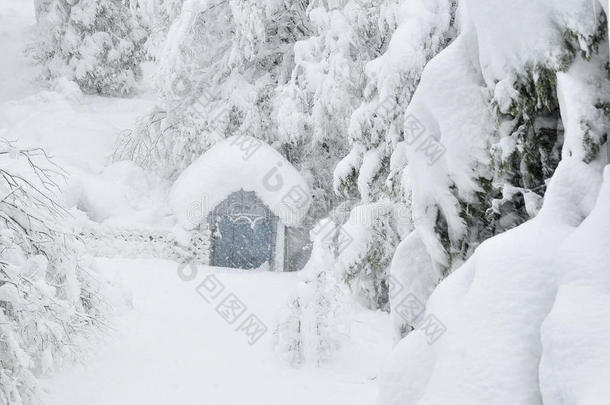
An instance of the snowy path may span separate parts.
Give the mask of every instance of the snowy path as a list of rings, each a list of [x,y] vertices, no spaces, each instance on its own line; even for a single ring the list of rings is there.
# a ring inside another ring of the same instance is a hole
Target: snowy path
[[[294,369],[281,361],[271,350],[272,338],[270,331],[252,347],[248,344],[245,336],[235,331],[235,325],[230,326],[196,293],[195,288],[210,270],[203,268],[195,281],[187,282],[178,278],[175,263],[160,261],[101,260],[101,268],[112,277],[120,278],[133,293],[134,308],[116,318],[115,331],[96,347],[94,354],[80,365],[68,366],[65,371],[47,382],[49,393],[46,405],[124,405],[142,404],[285,405],[345,405],[372,404],[377,394],[375,380],[380,362],[390,348],[388,319],[385,315],[364,311],[354,324],[352,339],[334,361],[322,367]],[[297,274],[290,273],[247,272],[220,270],[218,277],[224,285],[226,293],[233,292],[248,306],[248,312],[254,313],[269,326],[297,280]]]

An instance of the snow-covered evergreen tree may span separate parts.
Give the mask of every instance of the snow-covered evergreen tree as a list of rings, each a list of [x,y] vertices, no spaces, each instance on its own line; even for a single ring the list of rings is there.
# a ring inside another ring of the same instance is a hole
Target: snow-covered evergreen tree
[[[562,40],[550,39],[544,46],[557,43],[556,51],[544,61],[523,50],[523,58],[503,71],[498,66],[499,52],[488,37],[495,35],[485,21],[487,11],[478,10],[481,5],[461,2],[459,10],[452,1],[424,2],[402,2],[390,10],[404,10],[389,16],[403,16],[388,20],[397,26],[386,52],[367,66],[367,86],[364,104],[352,115],[350,129],[351,151],[335,169],[335,190],[345,196],[358,195],[366,202],[388,197],[396,201],[404,201],[412,210],[413,223],[432,260],[431,272],[425,279],[438,279],[438,273],[445,274],[459,266],[484,239],[516,226],[537,214],[549,179],[560,161],[563,142],[563,130],[557,97],[556,72],[564,70],[578,54],[587,59],[596,53],[605,35],[606,21],[602,8],[591,5],[578,24],[566,17],[565,10],[555,11],[550,17],[557,22]],[[601,120],[594,124],[583,124],[591,134],[585,139],[592,158],[604,141],[603,99],[595,104]],[[479,56],[473,48],[474,35],[472,21],[485,29],[485,43]],[[496,37],[499,42],[505,41],[506,33]]]
[[[344,195],[359,195],[363,202],[374,201],[385,195],[400,200],[400,177],[395,175],[404,163],[391,160],[393,149],[404,135],[404,112],[419,82],[425,64],[449,43],[454,35],[456,1],[444,0],[430,1],[405,1],[386,4],[380,13],[378,24],[381,36],[387,44],[383,49],[383,53],[365,65],[366,87],[358,101],[358,107],[349,118],[348,130],[351,151],[336,168],[334,182],[336,191]]]
[[[262,3],[251,0],[219,1],[191,0],[185,2],[178,17],[171,26],[160,57],[156,84],[163,103],[133,130],[124,136],[117,150],[117,158],[133,160],[170,178],[174,177],[197,157],[219,140],[238,133],[244,133],[271,143],[277,139],[277,132],[272,124],[272,102],[276,86],[286,81],[292,68],[294,42],[305,35],[308,29],[304,21],[305,3],[274,1]]]
[[[427,65],[411,102],[406,110],[405,139],[397,144],[392,160],[405,162],[401,174],[403,188],[411,201],[414,225],[432,260],[431,275],[421,275],[425,279],[435,279],[439,269],[445,274],[459,266],[483,240],[518,225],[537,214],[548,181],[566,151],[558,97],[561,93],[557,80],[577,59],[593,59],[606,35],[606,19],[602,10],[592,4],[566,5],[562,3],[554,9],[541,12],[545,21],[544,40],[540,40],[536,49],[520,49],[527,41],[523,39],[505,38],[506,33],[494,31],[497,27],[487,21],[490,14],[479,9],[480,3],[462,9],[460,33],[457,39]],[[608,127],[603,107],[606,96],[599,96],[578,108],[591,110],[590,118],[579,123],[585,134],[580,142],[592,146],[572,145],[570,154],[577,153],[585,163],[598,154]],[[576,25],[567,15],[576,9],[585,17]],[[485,43],[476,48],[476,36],[484,33]],[[494,38],[499,42],[506,41],[506,48],[492,45]],[[431,151],[442,151],[434,157]]]
[[[179,16],[184,0],[131,0],[129,3],[132,11],[142,26],[144,26],[149,34],[144,46],[147,56],[155,60],[158,59],[163,48],[170,28],[175,19]]]
[[[314,180],[314,198],[312,210],[314,219],[318,219],[328,214],[331,209],[337,206],[340,200],[332,191],[333,172],[338,160],[348,152],[348,125],[350,117],[360,102],[365,86],[364,67],[366,62],[378,56],[384,47],[383,37],[377,27],[382,1],[363,2],[352,0],[337,1],[311,1],[307,10],[312,30],[311,36],[295,44],[295,64],[290,81],[277,89],[275,114],[280,139],[289,153],[298,159],[297,164],[308,168]]]
[[[607,107],[610,96],[610,72],[607,27],[607,1],[574,0],[547,2],[470,0],[462,3],[459,37],[427,65],[407,113],[418,117],[435,139],[446,147],[446,153],[431,170],[416,145],[406,144],[406,180],[413,188],[413,212],[418,238],[406,246],[414,253],[423,243],[432,260],[447,259],[447,267],[456,267],[451,259],[466,253],[488,235],[499,232],[536,214],[531,221],[481,243],[470,259],[439,285],[427,302],[426,313],[437,325],[430,324],[403,339],[382,377],[380,404],[407,404],[442,403],[458,396],[473,404],[547,404],[603,401],[607,397],[596,376],[602,374],[598,355],[583,355],[582,342],[572,331],[586,329],[580,336],[607,336],[607,332],[592,332],[602,315],[596,291],[603,291],[607,303],[608,280],[605,262],[608,240],[595,244],[608,228],[607,214],[610,113]],[[419,297],[426,300],[430,284],[422,279],[415,282]],[[425,268],[428,263],[404,263],[412,269]],[[544,192],[544,204],[536,216]],[[576,308],[587,307],[586,314]]]
[[[350,219],[343,229],[360,243],[354,243],[339,260],[343,263],[345,281],[354,286],[370,307],[388,309],[388,270],[392,256],[401,238],[406,236],[412,226],[410,215],[393,216],[392,211],[404,212],[410,203],[410,197],[402,190],[400,171],[404,163],[392,158],[393,149],[403,135],[404,109],[410,100],[426,62],[443,48],[453,36],[455,5],[452,1],[416,2],[398,2],[366,3],[374,12],[369,11],[368,30],[353,29],[355,39],[345,42],[358,44],[360,55],[354,62],[347,51],[344,65],[352,66],[359,74],[356,84],[358,90],[350,99],[343,95],[343,99],[353,100],[342,119],[341,130],[338,134],[350,150],[340,162],[334,160],[333,189],[337,196],[348,200],[353,208]],[[331,71],[327,81],[342,83],[340,75]],[[387,207],[385,214],[378,212],[381,206]],[[368,21],[361,18],[355,21]],[[378,204],[370,204],[384,200]]]
[[[144,57],[143,45],[147,37],[147,32],[138,22],[132,13],[126,0],[83,0],[76,2],[64,0],[36,0],[36,6],[38,23],[36,39],[29,46],[28,53],[43,69],[42,76],[46,79],[65,77],[78,83],[82,90],[87,93],[116,96],[132,94],[141,75],[140,64]]]

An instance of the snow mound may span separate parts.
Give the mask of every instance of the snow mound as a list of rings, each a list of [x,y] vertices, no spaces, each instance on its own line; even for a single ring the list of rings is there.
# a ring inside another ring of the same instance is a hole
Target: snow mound
[[[209,212],[232,193],[241,190],[255,192],[265,205],[288,226],[295,226],[299,224],[307,212],[311,201],[310,187],[294,166],[289,163],[281,154],[264,142],[245,135],[230,137],[216,144],[183,172],[173,185],[170,195],[170,203],[180,225],[187,229],[192,229],[206,220]]]
[[[605,169],[604,183],[595,207],[591,213],[576,230],[559,248],[562,252],[557,261],[559,286],[556,298],[551,311],[542,325],[541,336],[543,349],[540,370],[541,389],[544,403],[572,405],[581,404],[602,405],[610,398],[610,388],[607,383],[610,379],[610,273],[609,269],[610,257],[610,213],[608,209],[610,205],[610,166]]]
[[[487,91],[482,85],[481,70],[470,63],[476,56],[476,49],[471,45],[476,39],[474,28],[469,24],[455,41],[428,63],[422,75],[421,81],[406,111],[404,148],[397,148],[392,159],[409,162],[409,168],[403,172],[402,185],[412,193],[412,205],[414,222],[421,239],[435,263],[448,266],[447,254],[437,237],[435,229],[438,210],[446,217],[450,240],[456,241],[464,237],[467,231],[466,224],[460,214],[460,198],[472,201],[479,187],[472,175],[475,168],[488,166],[487,152],[489,136],[493,131],[493,116],[488,106]],[[418,126],[421,130],[411,130]]]
[[[390,291],[389,295],[391,308],[398,309],[406,295],[410,294],[420,302],[426,302],[436,286],[442,278],[442,273],[433,267],[432,261],[420,236],[418,231],[414,230],[400,242],[396,249],[390,268]],[[405,319],[398,310],[391,310],[391,316],[393,327],[393,336],[396,342],[403,338],[406,333],[410,331],[413,326],[410,319]]]
[[[603,405],[610,396],[610,388],[607,383],[610,379],[610,308],[610,291],[593,287],[570,284],[560,287],[553,309],[542,325],[542,340],[543,350],[540,371],[541,389],[544,403],[572,405],[582,404]]]
[[[595,204],[601,180],[600,171],[573,158],[561,163],[550,185],[544,207],[536,218],[512,230],[484,242],[467,262],[441,283],[429,299],[424,320],[432,316],[441,327],[435,328],[421,326],[400,342],[381,379],[381,404],[421,405],[459,403],[474,405],[521,405],[601,403],[598,394],[604,387],[599,379],[608,374],[608,300],[610,289],[607,248],[609,241],[610,168],[606,170],[605,182]]]
[[[172,228],[175,223],[165,204],[165,199],[169,184],[154,175],[145,171],[130,161],[121,161],[108,166],[99,172],[94,172],[73,168],[62,195],[66,207],[70,209],[75,208],[85,213],[88,219],[94,222],[117,226],[137,227],[142,226],[160,228]]]

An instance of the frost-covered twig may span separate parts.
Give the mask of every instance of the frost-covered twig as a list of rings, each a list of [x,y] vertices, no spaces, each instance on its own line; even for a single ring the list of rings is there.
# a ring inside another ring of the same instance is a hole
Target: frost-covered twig
[[[66,173],[51,160],[48,154],[41,148],[20,147],[16,142],[0,139],[0,276],[0,369],[0,404],[18,404],[27,405],[35,403],[38,393],[37,377],[53,369],[60,358],[79,349],[73,337],[86,333],[93,325],[103,328],[106,324],[102,314],[105,301],[93,274],[87,269],[83,259],[83,246],[73,234],[64,230],[68,214],[56,197]]]

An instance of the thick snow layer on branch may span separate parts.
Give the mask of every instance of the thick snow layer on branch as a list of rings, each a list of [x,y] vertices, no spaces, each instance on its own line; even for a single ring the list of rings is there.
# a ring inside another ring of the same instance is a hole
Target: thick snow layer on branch
[[[494,107],[508,115],[513,114],[520,119],[525,115],[517,109],[530,96],[533,110],[546,108],[554,114],[555,71],[560,70],[557,81],[562,116],[568,135],[564,156],[574,154],[588,163],[596,157],[606,131],[602,107],[607,85],[601,61],[607,62],[607,55],[601,50],[596,54],[602,35],[600,27],[602,9],[594,2],[587,0],[567,0],[552,2],[519,0],[493,3],[477,0],[469,0],[459,3],[459,36],[427,64],[405,114],[404,125],[404,141],[394,148],[393,162],[406,162],[402,183],[407,194],[412,194],[413,219],[421,238],[434,262],[442,266],[453,264],[456,247],[474,235],[464,208],[481,203],[480,198],[486,187],[494,187],[506,180],[497,175],[499,165],[492,160],[493,143],[500,140],[505,148],[504,155],[517,149],[510,146],[497,127],[498,114]],[[524,96],[522,85],[529,80],[536,95]],[[524,185],[544,186],[543,179],[530,180],[526,172]],[[552,163],[542,162],[545,172],[555,168]],[[517,29],[506,21],[519,22]],[[540,153],[552,156],[552,150]],[[574,59],[578,59],[569,70],[569,65]],[[440,224],[446,234],[439,232]]]
[[[489,162],[485,152],[488,148],[488,140],[493,133],[493,117],[488,106],[488,94],[483,86],[480,70],[472,61],[476,59],[475,34],[473,26],[468,26],[460,37],[428,64],[422,76],[421,82],[406,112],[404,148],[397,148],[395,154],[406,153],[410,167],[404,172],[403,185],[412,192],[413,219],[422,239],[436,263],[446,264],[445,252],[436,238],[435,231],[437,212],[433,207],[438,207],[448,224],[448,230],[451,240],[457,240],[463,237],[466,231],[465,225],[459,214],[459,204],[458,197],[469,200],[473,198],[478,187],[472,174],[475,168],[484,166]],[[414,125],[420,129],[413,130]]]
[[[577,59],[568,71],[557,73],[557,93],[561,111],[562,121],[568,135],[565,140],[562,152],[563,159],[573,156],[586,160],[592,157],[592,152],[605,143],[604,138],[610,128],[610,117],[598,105],[605,103],[610,103],[610,82],[607,78],[607,71],[603,67],[609,60],[607,48],[602,47],[599,54],[594,56],[589,63],[581,58]],[[602,162],[608,162],[610,155],[601,155]]]
[[[588,0],[534,1],[528,0],[520,0],[497,2],[491,2],[484,0],[466,0],[465,6],[469,18],[476,27],[478,40],[480,64],[487,82],[490,85],[530,66],[546,65],[550,62],[559,63],[563,55],[563,46],[565,39],[565,27],[581,34],[583,38],[594,36],[598,21],[599,14],[602,10],[596,2]],[[581,45],[584,51],[586,47],[584,40]]]
[[[416,0],[412,1],[403,1],[396,9],[398,27],[392,37],[387,50],[383,55],[367,64],[366,69],[366,76],[375,83],[380,101],[398,97],[397,89],[405,85],[405,81],[417,82],[423,68],[430,57],[434,55],[441,46],[444,40],[444,36],[449,29],[451,17],[451,2],[447,0]],[[410,85],[408,91],[412,91],[414,84]]]
[[[252,191],[288,226],[297,226],[307,213],[311,200],[310,188],[299,172],[280,153],[264,142],[247,136],[233,136],[216,144],[182,173],[173,186],[170,197],[170,202],[180,224],[188,230],[207,220],[208,213],[232,193],[241,190]]]

